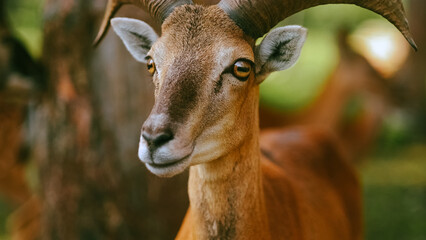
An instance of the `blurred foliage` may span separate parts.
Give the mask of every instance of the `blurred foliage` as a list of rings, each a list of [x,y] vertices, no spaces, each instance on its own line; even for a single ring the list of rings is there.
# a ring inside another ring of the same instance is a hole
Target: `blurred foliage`
[[[38,58],[41,56],[42,42],[42,8],[44,1],[42,0],[6,0],[7,14],[8,19],[14,34],[18,39],[22,41],[27,48],[30,53],[34,58]]]
[[[7,233],[7,228],[6,230],[8,217],[12,213],[14,209],[11,204],[9,204],[5,199],[4,200],[0,194],[0,240],[5,240],[10,238],[6,235]]]
[[[34,58],[40,58],[42,50],[42,12],[43,0],[5,0],[6,8],[6,15],[13,35],[22,42],[29,52]],[[12,204],[0,195],[0,240],[10,239],[6,232],[8,218],[13,211],[16,210],[16,206]],[[34,177],[28,182],[34,183]]]
[[[366,104],[363,97],[356,95],[352,96],[346,104],[344,109],[342,122],[345,124],[348,124],[353,122],[362,114],[364,105]]]
[[[362,174],[364,194],[364,205],[365,227],[366,239],[407,240],[425,239],[426,235],[426,165],[425,157],[426,155],[426,145],[413,145],[398,153],[391,156],[384,156],[367,159],[365,166],[360,168]]]
[[[337,65],[339,58],[336,35],[339,30],[346,29],[350,31],[354,29],[365,20],[381,18],[384,22],[386,20],[372,12],[356,6],[346,5],[329,5],[316,7],[300,12],[278,24],[276,27],[295,24],[305,26],[308,30],[308,36],[299,60],[296,65],[289,69],[271,74],[261,86],[261,103],[269,106],[275,109],[285,111],[293,111],[301,108],[312,102],[322,89],[326,81]]]
[[[426,187],[426,163],[425,159],[426,153],[426,145],[416,144],[408,147],[397,153],[387,156],[374,156],[366,159],[366,165],[361,168],[363,176],[364,183],[368,185],[381,186],[389,185],[403,187]],[[369,164],[370,162],[374,162],[374,164]],[[426,221],[426,214],[425,216],[424,215]]]
[[[404,110],[396,110],[391,113],[387,115],[382,124],[378,138],[379,145],[377,147],[375,153],[380,156],[387,156],[392,155],[398,152],[402,149],[416,142],[418,136],[415,132],[414,125],[414,121],[411,116],[407,114]]]
[[[267,105],[276,109],[289,111],[299,109],[311,102],[321,91],[324,84],[327,78],[338,63],[338,50],[334,41],[334,37],[330,34],[315,30],[310,30],[304,47],[302,51],[301,56],[296,65],[287,70],[273,73],[262,83],[260,89],[261,103]]]
[[[426,197],[426,187],[419,187],[415,186],[411,187],[392,186],[380,186],[364,185],[364,203],[365,231],[366,239],[374,240],[378,239],[395,240],[421,240],[425,239],[426,233],[426,209],[425,205]]]

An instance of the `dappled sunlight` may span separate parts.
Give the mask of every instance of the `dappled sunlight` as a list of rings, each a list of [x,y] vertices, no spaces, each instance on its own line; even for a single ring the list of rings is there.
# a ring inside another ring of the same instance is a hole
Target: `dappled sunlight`
[[[396,28],[383,21],[375,20],[370,20],[362,24],[349,38],[349,43],[359,54],[363,55],[375,69],[385,77],[392,77],[402,67],[406,60],[410,49],[409,45],[404,38],[398,31]]]
[[[374,36],[366,40],[368,49],[372,54],[374,56],[382,60],[385,60],[390,58],[392,54],[391,53],[395,51],[395,47],[392,43],[392,40],[390,36]]]

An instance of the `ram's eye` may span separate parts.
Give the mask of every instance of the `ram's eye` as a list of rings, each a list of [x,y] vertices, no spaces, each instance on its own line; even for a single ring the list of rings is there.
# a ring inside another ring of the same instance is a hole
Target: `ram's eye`
[[[252,66],[250,62],[242,60],[237,60],[239,61],[235,62],[233,69],[233,75],[241,81],[246,81],[248,78],[252,70]]]
[[[152,58],[148,58],[147,62],[147,66],[148,72],[152,75],[154,74],[156,70],[154,60]]]

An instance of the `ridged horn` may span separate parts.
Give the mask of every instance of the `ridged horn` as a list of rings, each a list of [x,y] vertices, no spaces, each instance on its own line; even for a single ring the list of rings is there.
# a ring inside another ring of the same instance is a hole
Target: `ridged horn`
[[[189,4],[193,4],[192,0],[108,0],[108,1],[104,17],[99,31],[94,41],[93,45],[96,47],[101,41],[106,34],[110,25],[110,21],[118,10],[125,4],[132,4],[137,6],[141,8],[150,13],[152,17],[161,23],[165,20],[174,9],[175,8],[181,5]]]
[[[262,36],[266,33],[279,22],[288,17],[298,12],[315,6],[327,4],[354,4],[372,11],[382,16],[392,23],[404,36],[413,48],[417,51],[417,47],[410,33],[408,23],[401,0],[223,0],[217,5],[226,12],[231,19],[248,35],[255,39]]]

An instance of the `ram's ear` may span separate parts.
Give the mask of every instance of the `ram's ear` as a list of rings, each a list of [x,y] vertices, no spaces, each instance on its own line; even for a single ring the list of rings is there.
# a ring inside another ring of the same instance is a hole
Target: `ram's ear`
[[[146,57],[148,52],[151,48],[153,44],[158,38],[158,36],[152,28],[147,24],[139,20],[127,18],[113,18],[111,21],[111,25],[116,33],[122,40],[124,44],[128,50],[135,59],[140,62],[146,63]]]
[[[255,50],[256,68],[257,79],[263,82],[267,75],[275,71],[280,71],[289,68],[295,64],[298,59],[307,34],[307,30],[300,26],[288,26],[277,28],[270,32],[263,40],[260,45],[256,46]]]

